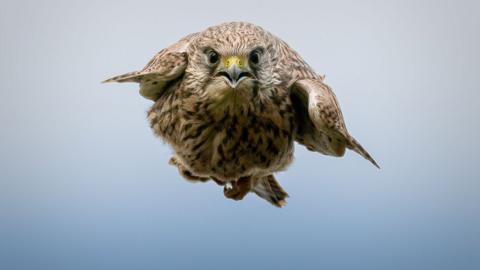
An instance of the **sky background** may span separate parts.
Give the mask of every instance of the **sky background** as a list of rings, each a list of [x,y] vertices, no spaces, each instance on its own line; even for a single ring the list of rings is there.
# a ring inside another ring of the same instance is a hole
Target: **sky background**
[[[0,17],[0,269],[384,269],[480,269],[480,101],[480,3],[475,1],[255,1],[2,1]],[[184,181],[168,163],[172,149],[153,136],[146,119],[146,112],[152,103],[139,95],[136,84],[99,84],[105,78],[142,68],[156,52],[188,34],[222,22],[243,19],[258,24],[288,42],[317,72],[324,74],[337,95],[349,130],[368,150],[382,167],[380,171],[351,151],[340,159],[309,152],[297,144],[295,161],[288,170],[276,176],[290,195],[287,207],[278,210],[252,194],[239,203],[225,199],[221,189],[213,183],[193,184]]]

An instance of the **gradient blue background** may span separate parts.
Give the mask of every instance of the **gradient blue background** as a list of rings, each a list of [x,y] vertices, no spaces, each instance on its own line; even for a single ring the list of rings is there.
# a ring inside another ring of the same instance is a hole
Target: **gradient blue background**
[[[2,1],[0,16],[0,269],[480,269],[480,164],[479,159],[480,99],[480,5],[478,1],[291,1],[284,3],[261,1],[110,1],[97,3],[81,1],[8,1]],[[260,25],[281,37],[300,53],[319,73],[326,74],[340,101],[349,130],[370,152],[382,167],[380,171],[351,151],[342,159],[321,156],[297,146],[295,163],[278,177],[291,196],[286,208],[276,209],[253,195],[238,203],[224,199],[221,189],[214,184],[189,184],[167,163],[172,151],[152,135],[146,120],[146,111],[152,103],[140,97],[134,84],[99,84],[104,78],[141,68],[155,53],[188,33],[201,30],[211,25],[230,20],[247,20]]]

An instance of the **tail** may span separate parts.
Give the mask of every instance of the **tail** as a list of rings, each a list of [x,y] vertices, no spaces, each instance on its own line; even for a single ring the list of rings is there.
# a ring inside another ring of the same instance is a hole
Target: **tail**
[[[286,200],[289,196],[278,183],[273,175],[269,175],[261,178],[253,189],[253,191],[260,197],[268,201],[275,206],[280,207],[284,206],[286,204]]]
[[[368,160],[375,166],[379,169],[380,169],[379,165],[376,162],[366,150],[361,146],[359,142],[355,140],[352,136],[349,136],[348,140],[347,141],[347,147],[352,150],[356,152],[366,159]]]

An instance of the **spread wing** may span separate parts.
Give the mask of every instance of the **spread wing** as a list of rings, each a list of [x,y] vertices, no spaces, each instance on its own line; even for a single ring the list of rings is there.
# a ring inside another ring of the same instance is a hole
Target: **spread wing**
[[[296,134],[296,140],[300,143],[304,145],[310,150],[333,156],[343,156],[347,147],[356,152],[379,168],[378,164],[375,161],[370,155],[347,131],[341,111],[335,96],[330,87],[324,83],[322,79],[310,79],[298,79],[290,88],[290,95],[295,111],[298,128]]]
[[[169,47],[162,50],[154,56],[144,68],[140,71],[131,72],[110,78],[102,82],[110,82],[133,82],[140,83],[140,94],[144,97],[155,101],[159,98],[170,82],[174,81],[183,75],[188,63],[186,51],[187,48],[196,34],[192,34],[183,38],[179,41]]]
[[[353,150],[371,162],[377,167],[379,166],[366,150],[349,134],[346,128],[342,113],[335,96],[330,87],[323,82],[324,76],[316,74],[313,70],[301,57],[296,51],[291,48],[282,40],[275,38],[276,49],[279,55],[275,73],[279,75],[279,79],[289,90],[291,100],[295,111],[295,115],[297,126],[297,130],[295,136],[295,140],[301,144],[305,145],[309,150],[319,152],[326,155],[337,156],[343,156],[346,148]]]

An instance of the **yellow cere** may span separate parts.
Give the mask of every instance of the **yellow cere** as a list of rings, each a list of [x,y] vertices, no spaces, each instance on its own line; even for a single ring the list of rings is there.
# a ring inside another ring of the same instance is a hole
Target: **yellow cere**
[[[224,61],[224,65],[227,69],[229,68],[233,65],[235,65],[239,68],[244,68],[245,63],[245,59],[242,58],[244,57],[240,57],[235,55],[236,56],[229,56],[224,58],[223,63]]]

